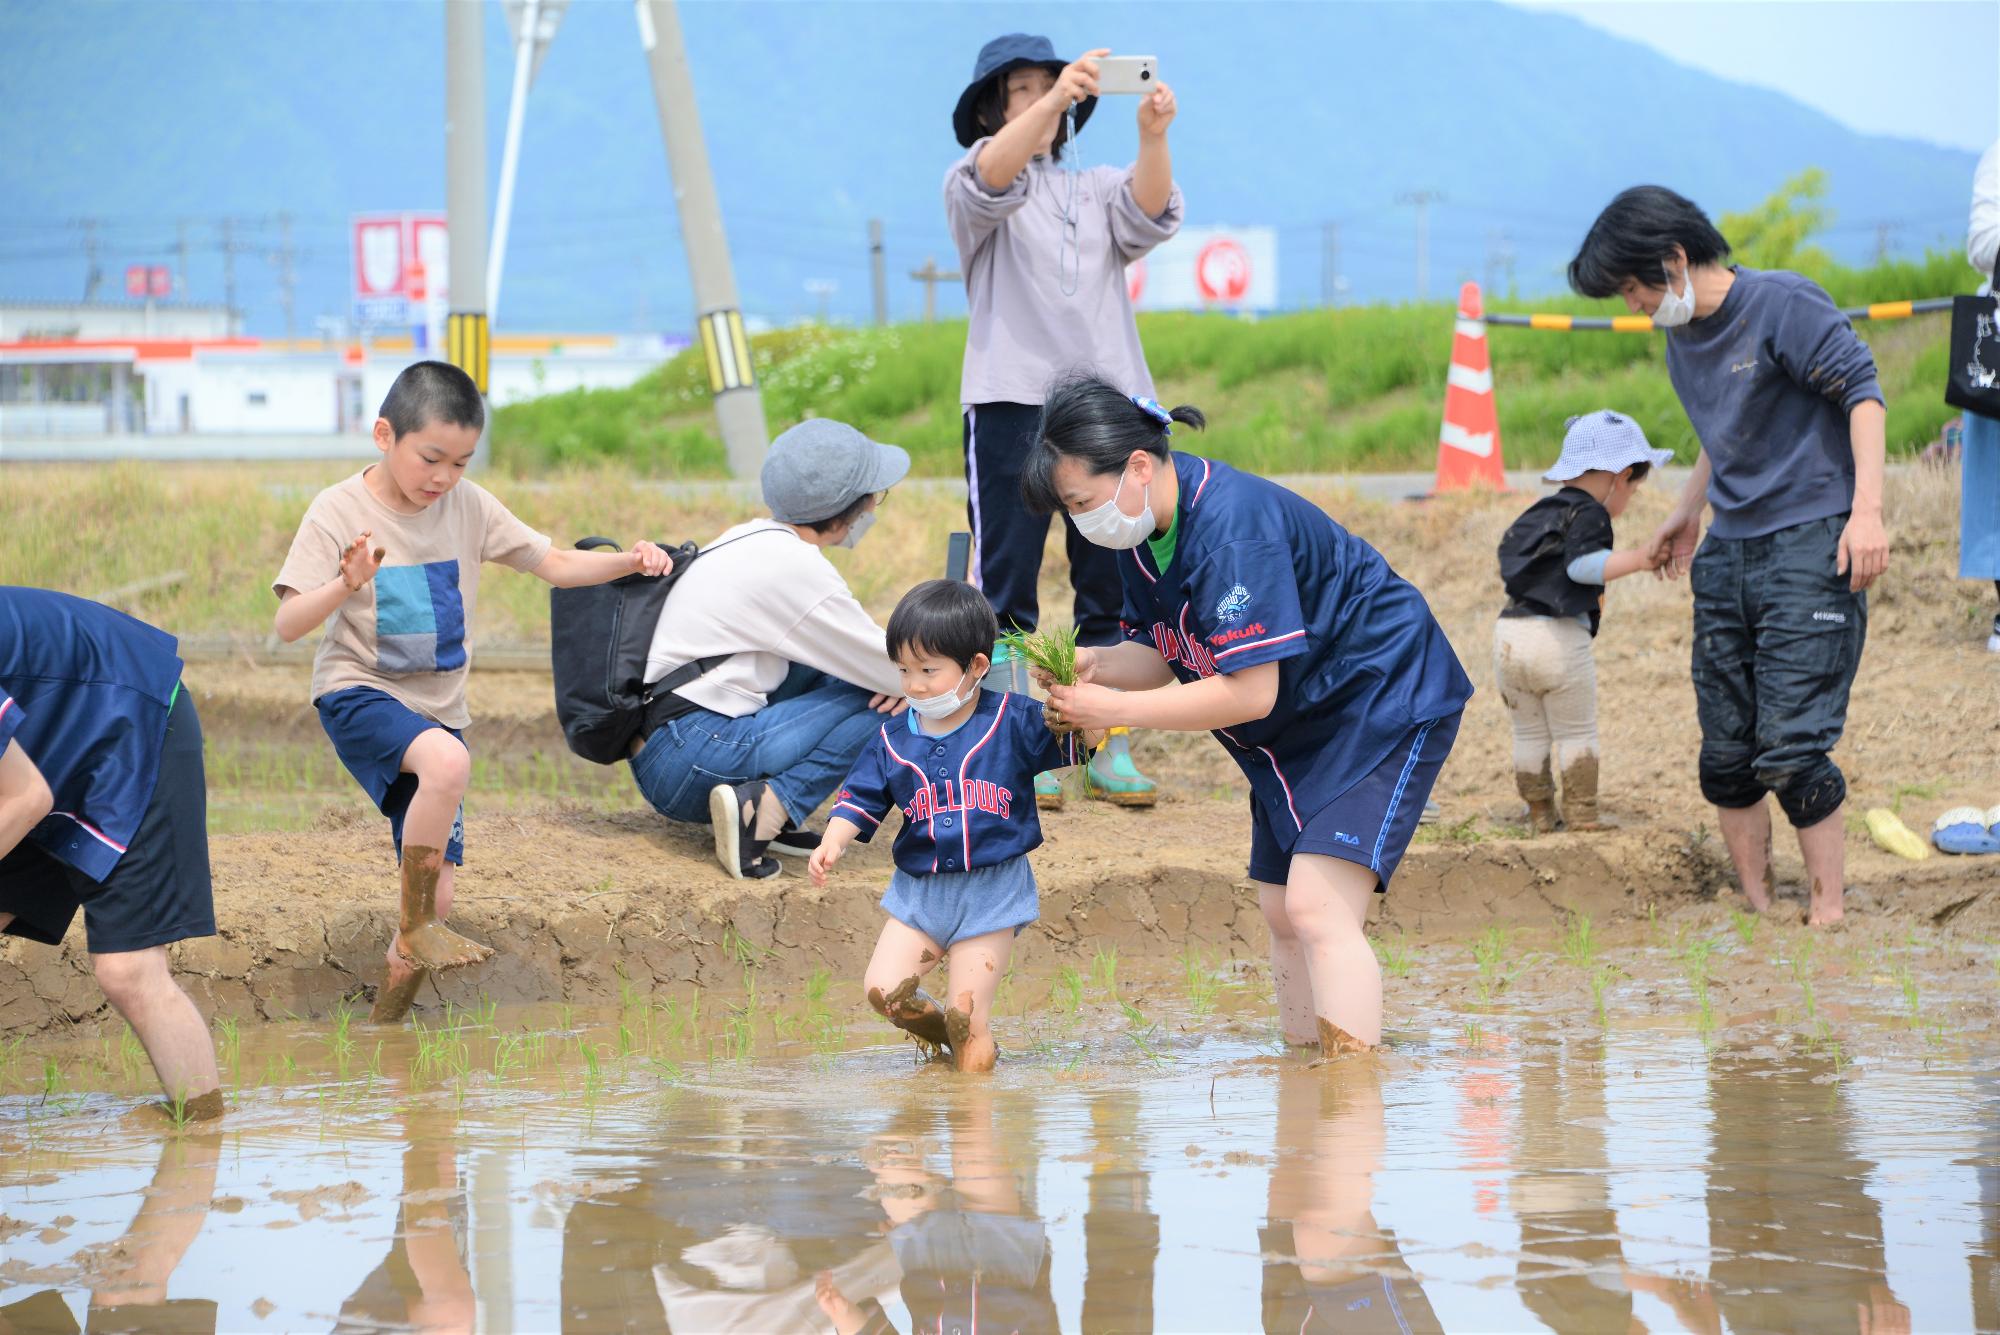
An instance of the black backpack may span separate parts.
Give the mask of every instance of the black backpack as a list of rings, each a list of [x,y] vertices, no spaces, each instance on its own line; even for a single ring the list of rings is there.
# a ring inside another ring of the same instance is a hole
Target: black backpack
[[[623,761],[658,703],[724,660],[720,657],[694,660],[674,670],[658,682],[647,683],[644,675],[657,625],[672,587],[702,553],[695,543],[685,542],[670,550],[672,568],[665,576],[651,577],[636,573],[596,586],[550,589],[551,653],[557,714],[570,749],[584,759],[607,765]],[[610,539],[592,536],[576,541],[576,549],[620,548]]]

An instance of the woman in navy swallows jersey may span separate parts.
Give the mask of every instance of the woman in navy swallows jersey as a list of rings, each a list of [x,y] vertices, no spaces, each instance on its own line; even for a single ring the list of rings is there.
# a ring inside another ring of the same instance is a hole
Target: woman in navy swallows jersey
[[[1373,895],[1386,889],[1456,734],[1472,685],[1423,598],[1372,549],[1297,494],[1221,463],[1169,449],[1173,424],[1202,428],[1204,416],[1189,406],[1171,411],[1087,374],[1060,383],[1046,398],[1039,438],[1023,469],[1023,500],[1040,511],[1065,509],[1086,539],[1120,552],[1123,644],[1078,652],[1078,685],[1049,687],[1049,715],[1090,731],[1115,726],[1212,731],[1244,771],[1253,792],[1250,868],[1271,933],[1273,967],[1284,1034],[1294,1044],[1320,1043],[1328,1055],[1379,1044],[1382,1014],[1379,966],[1363,931]]]

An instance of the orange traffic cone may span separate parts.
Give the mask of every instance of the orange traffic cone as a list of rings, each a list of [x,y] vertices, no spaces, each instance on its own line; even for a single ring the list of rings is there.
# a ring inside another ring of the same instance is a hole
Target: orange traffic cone
[[[1493,383],[1480,288],[1469,281],[1462,287],[1447,385],[1433,494],[1483,487],[1502,491],[1506,489],[1493,389]]]

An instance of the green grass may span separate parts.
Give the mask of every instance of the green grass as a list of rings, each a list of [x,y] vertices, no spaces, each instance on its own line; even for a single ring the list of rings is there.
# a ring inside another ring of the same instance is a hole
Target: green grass
[[[1433,466],[1455,310],[1441,302],[1312,310],[1247,321],[1218,314],[1162,313],[1139,316],[1140,332],[1163,402],[1195,402],[1212,423],[1191,447],[1257,471],[1282,473],[1414,469]],[[962,471],[962,425],[957,393],[967,326],[962,321],[877,328],[798,327],[753,337],[769,427],[774,433],[809,416],[834,417],[909,449],[916,475],[955,477]],[[716,437],[699,350],[690,349],[625,390],[574,391],[504,408],[494,414],[493,449],[502,469],[528,473],[611,461],[645,476],[725,477],[724,453]],[[1639,420],[1656,443],[1690,462],[1696,442],[1665,373],[1663,339],[1656,335],[1550,332],[1494,327],[1490,337],[1504,459],[1511,468],[1540,467],[1554,459],[1567,417],[1597,407],[1615,407]],[[1895,453],[1922,447],[1953,414],[1941,399],[1949,321],[1932,314],[1903,322],[1863,325],[1862,335],[1874,348],[1889,409],[1889,440]],[[1859,270],[1813,262],[1802,265],[1842,305],[1949,295],[1972,287],[1961,255],[1941,251]],[[1625,314],[1622,303],[1554,298],[1492,304],[1495,310]]]

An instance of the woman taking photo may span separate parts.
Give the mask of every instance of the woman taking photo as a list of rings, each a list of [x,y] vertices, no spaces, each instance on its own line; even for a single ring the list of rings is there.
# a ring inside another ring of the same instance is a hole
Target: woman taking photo
[[[1003,630],[1036,628],[1037,588],[1049,520],[1022,507],[1019,481],[1049,383],[1072,367],[1089,366],[1128,394],[1154,394],[1126,286],[1125,268],[1177,232],[1183,216],[1182,196],[1173,181],[1166,133],[1177,109],[1172,89],[1162,84],[1138,100],[1139,153],[1134,164],[1078,169],[1070,136],[1089,120],[1097,104],[1100,49],[1064,64],[1046,37],[1011,34],[986,43],[952,116],[962,154],[943,181],[945,206],[967,290],[969,323],[961,386],[970,525],[974,538],[973,582],[985,593]],[[1080,643],[1108,646],[1118,639],[1119,579],[1112,555],[1081,540],[1073,525],[1064,524]],[[1091,790],[1121,805],[1152,805],[1155,786],[1134,767],[1123,732],[1114,735],[1088,768]],[[1026,689],[1025,666],[996,658],[989,687]],[[1052,774],[1037,778],[1038,803],[1058,808],[1063,793]]]

